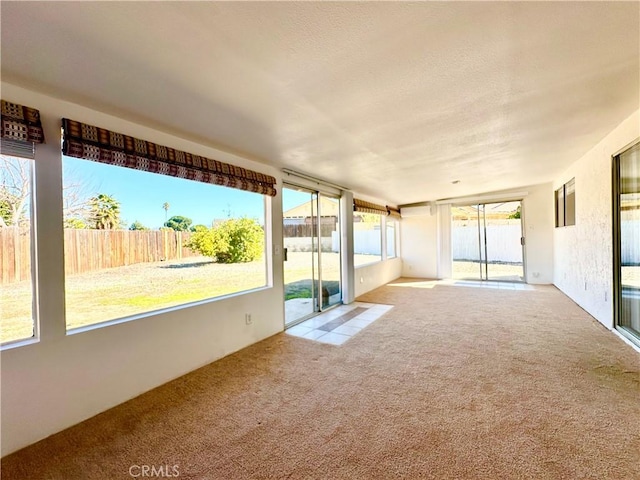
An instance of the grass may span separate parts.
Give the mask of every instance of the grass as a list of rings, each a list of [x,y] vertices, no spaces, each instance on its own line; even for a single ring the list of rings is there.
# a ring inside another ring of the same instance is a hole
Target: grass
[[[196,257],[180,261],[145,263],[68,276],[65,281],[66,327],[70,329],[121,318],[179,305],[258,288],[267,285],[264,260],[238,264],[217,264],[205,257]],[[31,282],[20,282],[0,286],[0,341],[4,342],[32,337],[33,325],[31,307]],[[288,298],[308,298],[310,294],[310,253],[291,252],[286,263],[285,278],[287,295],[297,295]],[[324,253],[323,258],[324,284],[332,294],[337,292],[340,275],[340,262],[338,254]]]
[[[292,282],[285,285],[285,301],[297,298],[312,298],[312,282],[309,278],[295,282]],[[339,281],[323,281],[323,289],[327,289],[328,295],[333,295],[339,292]]]

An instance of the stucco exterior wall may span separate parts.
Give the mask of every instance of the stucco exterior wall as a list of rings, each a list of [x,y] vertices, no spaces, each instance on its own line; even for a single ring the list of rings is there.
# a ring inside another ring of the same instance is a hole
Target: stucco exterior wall
[[[640,113],[636,111],[554,181],[554,189],[558,188],[568,181],[575,177],[576,196],[576,224],[572,226],[556,228],[554,232],[554,284],[599,321],[609,328],[613,328],[613,237],[612,188],[612,156],[636,140],[640,134]]]

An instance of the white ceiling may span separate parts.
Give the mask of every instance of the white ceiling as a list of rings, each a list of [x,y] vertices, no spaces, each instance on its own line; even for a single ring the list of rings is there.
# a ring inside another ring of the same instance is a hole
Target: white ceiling
[[[2,80],[26,86],[264,162],[318,176],[388,202],[402,204],[484,192],[550,181],[639,107],[640,3],[419,2],[415,3],[331,2],[252,3],[246,2],[1,2]]]

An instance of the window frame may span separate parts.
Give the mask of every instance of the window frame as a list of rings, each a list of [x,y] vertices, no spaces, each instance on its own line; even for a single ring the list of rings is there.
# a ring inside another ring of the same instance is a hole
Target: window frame
[[[18,160],[27,162],[29,189],[29,246],[30,276],[29,280],[31,295],[31,307],[30,312],[32,324],[32,332],[31,336],[17,338],[4,341],[0,341],[0,349],[3,350],[33,343],[40,341],[39,316],[38,276],[37,273],[37,242],[36,199],[36,183],[35,146],[33,143],[30,156],[27,149],[22,150],[4,149],[0,155],[3,157],[14,158]],[[23,142],[15,142],[20,145]]]
[[[272,232],[271,215],[270,211],[272,199],[270,196],[256,192],[236,189],[231,187],[204,182],[199,182],[203,185],[208,185],[213,189],[223,189],[231,191],[241,191],[247,194],[251,194],[261,197],[261,216],[260,220],[264,231],[262,260],[264,281],[262,285],[223,294],[185,301],[174,305],[160,306],[151,305],[145,310],[80,325],[69,325],[68,317],[69,311],[69,303],[66,297],[68,290],[65,286],[65,297],[64,322],[66,334],[71,335],[126,322],[163,314],[169,312],[192,307],[222,300],[233,297],[266,289],[273,287],[273,272],[269,248]],[[183,178],[165,175],[161,173],[130,169],[122,166],[97,163],[99,165],[126,169],[146,173],[180,181],[196,181]],[[62,179],[64,184],[64,159],[93,163],[92,161],[61,154],[61,161],[63,162]],[[64,278],[66,283],[69,276],[65,270]],[[66,259],[65,252],[62,259]]]
[[[621,211],[621,197],[623,190],[621,179],[622,171],[622,156],[631,151],[640,147],[640,138],[626,146],[611,157],[612,175],[612,248],[613,282],[613,326],[618,333],[633,344],[640,347],[640,338],[637,332],[625,325],[621,325],[622,306],[623,298],[623,285],[622,270],[623,266],[622,257],[622,243],[623,237]]]
[[[555,221],[555,228],[570,226],[575,226],[576,222],[576,204],[575,200],[576,194],[575,181],[575,177],[554,191]]]
[[[356,250],[355,233],[355,226],[353,229],[353,241],[354,245],[353,252],[354,259],[353,260],[354,264],[354,268],[359,268],[365,266],[371,265],[382,262],[386,259],[385,238],[385,225],[383,219],[385,217],[384,215],[371,213],[371,215],[376,215],[380,216],[378,225],[379,229],[380,252],[376,255],[377,259],[364,263],[360,264],[356,264],[355,256],[359,254]],[[353,214],[353,218],[368,213],[354,212]],[[354,221],[353,224],[360,223]]]

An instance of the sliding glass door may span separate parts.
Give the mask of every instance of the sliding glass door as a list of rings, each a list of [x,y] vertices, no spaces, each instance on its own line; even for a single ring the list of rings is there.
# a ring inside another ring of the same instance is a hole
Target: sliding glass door
[[[319,221],[319,274],[319,282],[321,298],[319,311],[338,304],[342,302],[341,291],[340,213],[340,201],[338,197],[319,193],[319,207],[318,211]]]
[[[614,279],[615,293],[614,312],[616,327],[626,336],[636,343],[640,344],[640,144],[638,144],[614,158]]]
[[[323,310],[341,302],[340,231],[339,198],[304,188],[288,185],[283,188],[284,268],[285,312],[285,325],[291,326]]]
[[[524,281],[523,243],[520,201],[466,205],[452,207],[452,238],[453,278],[483,280],[506,281]]]

